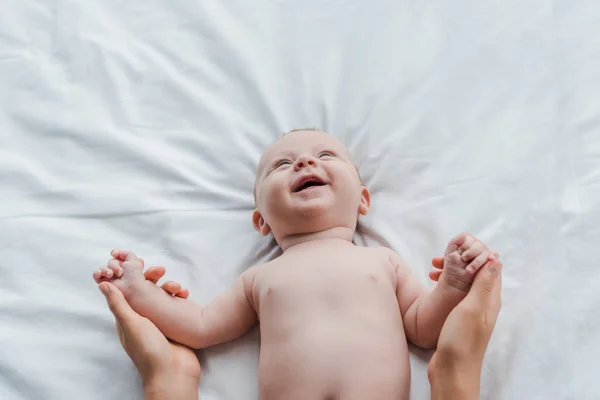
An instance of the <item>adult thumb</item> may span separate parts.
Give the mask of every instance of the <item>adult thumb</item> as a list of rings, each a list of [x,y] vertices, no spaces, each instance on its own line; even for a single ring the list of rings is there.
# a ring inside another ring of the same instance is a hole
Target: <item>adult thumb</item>
[[[121,291],[109,282],[103,282],[98,285],[99,290],[105,297],[109,308],[118,323],[122,326],[127,326],[127,322],[131,320],[135,313],[124,297]]]
[[[502,262],[495,260],[485,264],[476,276],[472,285],[472,287],[467,297],[471,297],[475,303],[484,308],[488,308],[492,302],[499,301],[500,291],[500,285],[499,281],[502,267]]]

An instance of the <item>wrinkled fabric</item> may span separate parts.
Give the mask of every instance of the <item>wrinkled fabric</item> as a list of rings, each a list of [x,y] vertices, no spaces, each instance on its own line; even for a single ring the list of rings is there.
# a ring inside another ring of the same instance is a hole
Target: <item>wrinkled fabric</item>
[[[594,0],[521,1],[302,1],[141,1],[3,0],[0,4],[0,399],[142,399],[140,380],[118,342],[112,318],[90,274],[108,260],[112,247],[135,250],[150,265],[166,265],[169,277],[190,289],[191,299],[203,304],[228,287],[245,268],[279,254],[271,238],[262,238],[251,228],[254,172],[263,149],[286,130],[313,126],[331,132],[347,144],[372,195],[372,212],[362,220],[358,244],[391,246],[405,258],[416,275],[426,284],[431,257],[442,254],[448,239],[462,231],[471,231],[500,253],[505,265],[502,311],[486,357],[482,379],[482,399],[600,399],[600,384],[595,376],[600,346],[600,270],[595,252],[600,238],[600,5]],[[258,330],[237,341],[199,352],[204,372],[200,388],[201,400],[257,399]],[[426,364],[430,353],[412,349],[412,400],[429,398]]]

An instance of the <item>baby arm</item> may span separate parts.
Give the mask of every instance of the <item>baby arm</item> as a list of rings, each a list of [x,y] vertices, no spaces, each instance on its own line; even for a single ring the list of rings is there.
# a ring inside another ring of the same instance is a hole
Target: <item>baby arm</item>
[[[454,308],[467,294],[477,270],[490,259],[495,259],[494,254],[482,243],[469,234],[461,234],[450,241],[445,252],[443,270],[436,286],[432,291],[428,291],[411,273],[399,256],[394,253],[393,261],[396,266],[397,284],[397,296],[408,340],[415,345],[424,348],[435,348],[442,327],[448,315]]]
[[[439,335],[446,318],[455,306],[464,298],[465,294],[459,291],[453,291],[443,285],[437,285],[432,291],[428,291],[410,272],[404,264],[400,264],[397,270],[397,296],[407,338],[413,344],[422,348],[432,348],[436,346]]]
[[[123,292],[128,302],[136,312],[152,321],[165,336],[172,340],[193,348],[203,348],[235,339],[247,332],[257,321],[257,316],[247,297],[248,283],[247,275],[242,275],[230,289],[203,307],[185,299],[170,295],[150,281],[146,280],[143,274],[143,261],[130,252],[120,251],[112,251],[113,259],[108,263],[108,267],[95,272],[94,277],[97,282],[108,280]]]

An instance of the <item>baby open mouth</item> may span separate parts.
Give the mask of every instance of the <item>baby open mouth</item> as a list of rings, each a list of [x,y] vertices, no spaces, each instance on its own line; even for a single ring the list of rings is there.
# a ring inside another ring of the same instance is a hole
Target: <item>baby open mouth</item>
[[[302,179],[298,182],[294,188],[293,192],[296,193],[311,187],[322,186],[326,184],[326,183],[319,178],[315,176],[309,176],[307,177]]]

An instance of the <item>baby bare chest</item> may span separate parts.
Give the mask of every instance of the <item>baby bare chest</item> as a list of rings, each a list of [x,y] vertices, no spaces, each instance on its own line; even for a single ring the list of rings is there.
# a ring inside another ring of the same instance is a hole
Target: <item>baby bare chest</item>
[[[285,254],[271,263],[255,277],[255,296],[258,301],[259,313],[282,311],[286,312],[293,311],[299,312],[314,308],[324,311],[328,309],[339,310],[359,304],[370,307],[392,302],[395,306],[395,271],[388,258],[374,249],[358,248],[343,249],[335,248],[317,248],[291,254]]]

